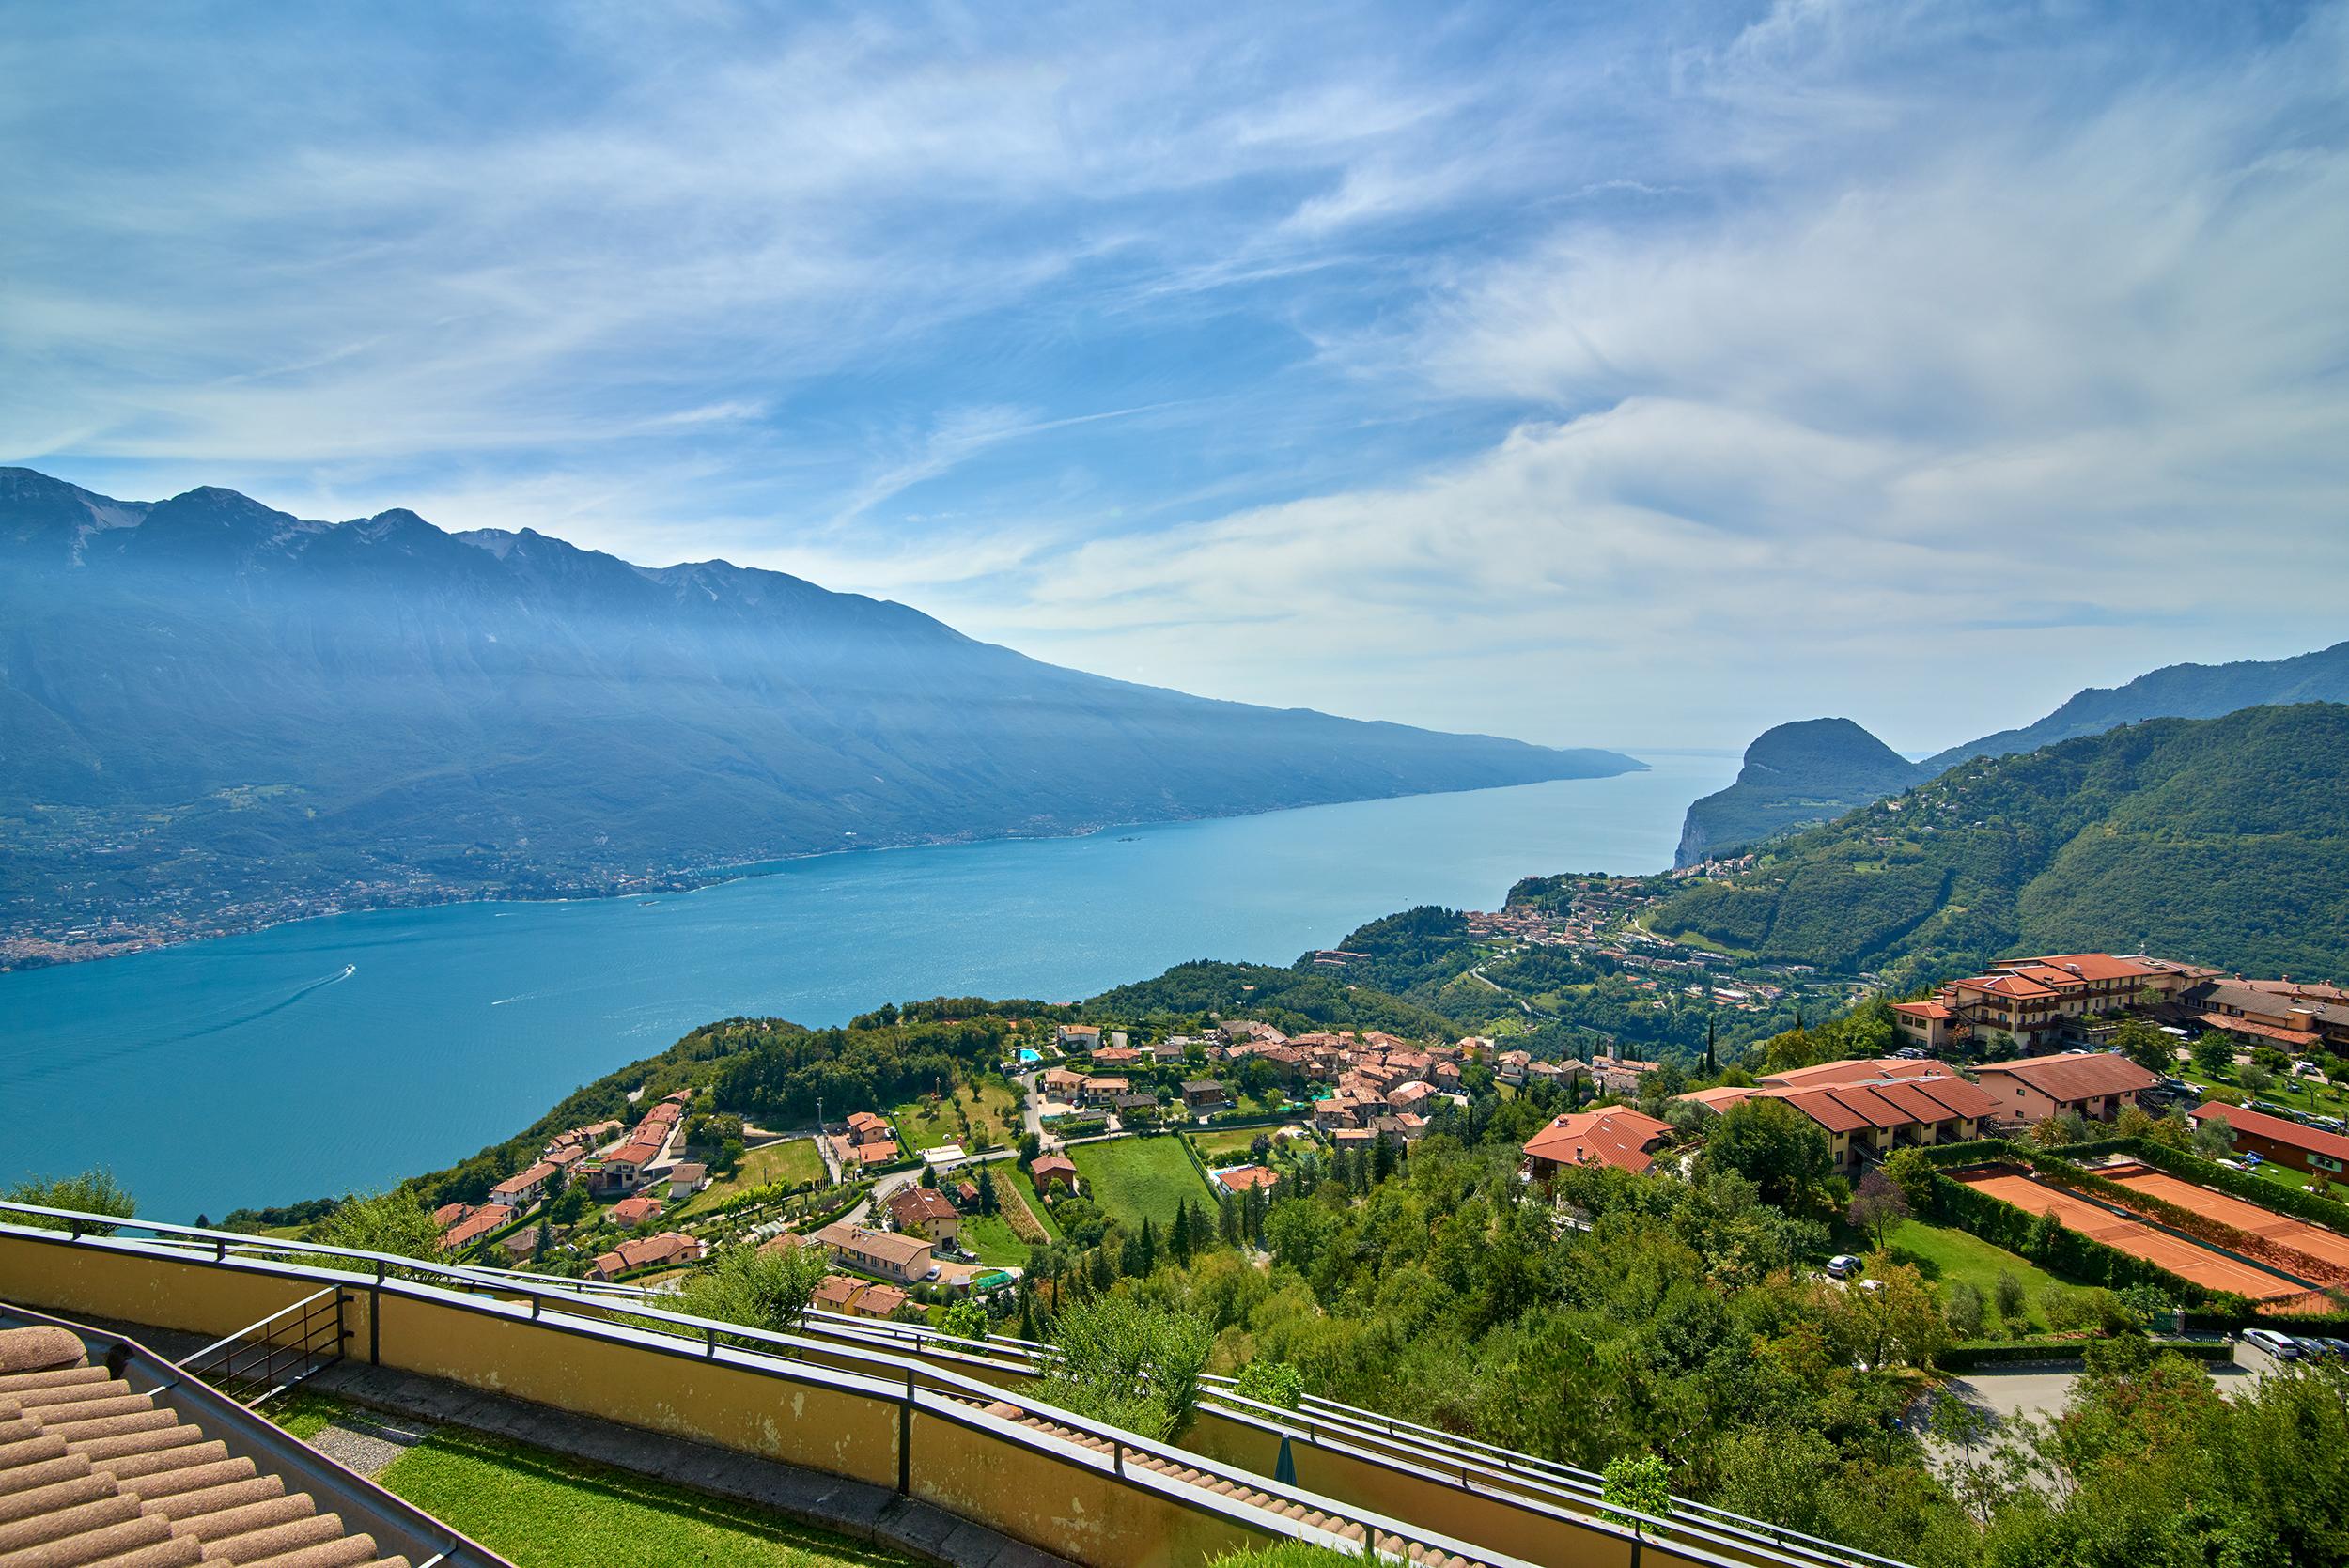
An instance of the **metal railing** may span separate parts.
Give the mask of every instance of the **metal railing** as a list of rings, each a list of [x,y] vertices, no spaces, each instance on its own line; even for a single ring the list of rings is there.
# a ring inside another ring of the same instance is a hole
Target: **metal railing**
[[[0,1327],[53,1327],[80,1338],[91,1361],[116,1368],[127,1386],[222,1444],[232,1456],[250,1459],[257,1471],[288,1480],[288,1489],[308,1492],[321,1512],[336,1513],[350,1529],[373,1536],[379,1556],[405,1556],[415,1568],[513,1568],[506,1560],[412,1504],[342,1466],[137,1340],[7,1303],[0,1303]]]
[[[343,1312],[350,1296],[342,1286],[329,1286],[207,1346],[181,1361],[181,1367],[250,1408],[257,1406],[343,1358],[349,1331]]]
[[[1235,1379],[1209,1374],[1201,1377],[1200,1405],[1260,1424],[1278,1436],[1380,1464],[1397,1463],[1418,1477],[1485,1498],[1527,1502],[1578,1521],[1624,1511],[1602,1498],[1603,1479],[1598,1473],[1370,1410],[1308,1395],[1298,1409],[1265,1405],[1239,1394]],[[803,1314],[801,1332],[811,1339],[849,1341],[1039,1377],[1059,1356],[1055,1346],[1003,1334],[973,1341],[918,1325],[875,1320],[811,1309]],[[1806,1568],[1907,1568],[1897,1560],[1686,1498],[1674,1497],[1671,1517],[1716,1533],[1719,1544]],[[558,1292],[610,1310],[634,1312],[637,1302],[661,1295],[641,1286],[490,1269],[474,1269],[487,1281],[514,1281]]]
[[[0,1202],[0,1234],[85,1250],[161,1257],[326,1285],[400,1296],[857,1394],[899,1407],[901,1492],[913,1412],[980,1431],[1255,1529],[1342,1547],[1350,1545],[1338,1531],[1352,1523],[1411,1558],[1431,1550],[1501,1568],[1533,1568],[1520,1560],[1020,1397],[1016,1403],[1059,1427],[1099,1443],[1103,1452],[986,1411],[1005,1390],[952,1369],[953,1358],[1030,1371],[1053,1355],[1052,1347],[1016,1341],[961,1341],[910,1326],[810,1313],[805,1332],[770,1331],[677,1313],[653,1304],[660,1292],[378,1254],[349,1249]],[[1223,1379],[1208,1378],[1202,1398],[1308,1442],[1626,1543],[1643,1541],[1702,1563],[1902,1568],[1891,1560],[1677,1498],[1669,1517],[1600,1502],[1596,1475],[1326,1401],[1296,1412],[1247,1402]],[[1326,1517],[1328,1528],[1312,1527],[1274,1510],[1292,1503]],[[1214,1491],[1217,1482],[1271,1499],[1268,1509]],[[1145,1467],[1147,1461],[1202,1475],[1190,1483]],[[9,1217],[73,1223],[65,1231],[12,1223]],[[380,1312],[369,1310],[370,1340],[380,1331]]]

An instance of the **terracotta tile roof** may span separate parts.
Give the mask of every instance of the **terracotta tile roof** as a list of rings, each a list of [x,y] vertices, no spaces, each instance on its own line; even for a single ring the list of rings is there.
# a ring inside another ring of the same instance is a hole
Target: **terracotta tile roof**
[[[909,1229],[941,1219],[957,1219],[956,1210],[940,1192],[917,1186],[902,1188],[891,1193],[885,1202],[889,1210],[901,1228]]]
[[[2349,1139],[2272,1115],[2211,1101],[2194,1110],[2189,1118],[2197,1123],[2211,1116],[2226,1122],[2237,1131],[2349,1164]]]
[[[1803,1091],[1763,1091],[1766,1094],[1782,1099],[1832,1133],[1851,1134],[1874,1125],[1871,1118],[1844,1101],[1834,1089],[1822,1088]]]
[[[2205,1013],[2195,1016],[2195,1021],[2208,1029],[2225,1032],[2237,1032],[2305,1049],[2319,1043],[2321,1036],[2314,1032],[2292,1030],[2216,1013]]]
[[[1260,1187],[1270,1188],[1281,1180],[1277,1172],[1260,1166],[1247,1165],[1216,1172],[1216,1181],[1228,1191],[1239,1193]]]
[[[1672,1134],[1672,1125],[1624,1106],[1560,1115],[1523,1146],[1527,1156],[1563,1165],[1604,1164],[1638,1173],[1653,1165],[1651,1150]]]
[[[1767,1075],[1760,1080],[1765,1086],[1801,1089],[1947,1075],[1949,1068],[1934,1060],[1881,1059],[1843,1059]]]
[[[2108,1052],[2073,1052],[2052,1054],[2009,1062],[1979,1063],[1976,1076],[2009,1075],[2058,1102],[2075,1102],[2120,1093],[2144,1091],[2159,1083],[2159,1077],[2124,1057]]]
[[[275,1455],[228,1457],[221,1441],[101,1367],[89,1367],[81,1339],[60,1327],[0,1329],[0,1554],[29,1568],[129,1561],[158,1568],[194,1568],[199,1562],[322,1561],[408,1568],[404,1557],[381,1558],[372,1536],[350,1530],[338,1514],[321,1511],[303,1486],[311,1474]]]
[[[2085,981],[2112,981],[2151,978],[2161,971],[2139,962],[2103,953],[2043,955],[2024,961],[2039,967],[2057,970]]]
[[[1030,1167],[1031,1180],[1040,1183],[1049,1177],[1061,1176],[1074,1179],[1079,1172],[1073,1161],[1058,1155],[1044,1155],[1033,1161]]]
[[[1976,1084],[1953,1076],[1910,1080],[1916,1092],[1936,1101],[1951,1115],[1977,1120],[1992,1115],[1997,1108],[1997,1102]]]

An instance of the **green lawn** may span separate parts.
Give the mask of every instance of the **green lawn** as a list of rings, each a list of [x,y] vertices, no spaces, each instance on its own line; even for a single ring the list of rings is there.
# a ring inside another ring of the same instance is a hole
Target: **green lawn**
[[[1248,1158],[1251,1147],[1257,1137],[1277,1134],[1281,1129],[1276,1126],[1252,1127],[1206,1129],[1185,1135],[1211,1167]]]
[[[968,1148],[978,1131],[985,1130],[998,1148],[1018,1141],[1017,1126],[1005,1126],[1002,1113],[1018,1106],[1017,1093],[1002,1080],[990,1078],[974,1086],[979,1103],[972,1104],[973,1086],[955,1088],[951,1097],[934,1102],[926,1095],[895,1108],[890,1114],[903,1141],[916,1152],[957,1142]]]
[[[1171,1222],[1179,1204],[1190,1201],[1213,1210],[1216,1203],[1176,1137],[1130,1138],[1076,1146],[1068,1151],[1094,1200],[1106,1214],[1136,1227],[1146,1217],[1162,1229]]]
[[[749,1504],[711,1497],[623,1471],[455,1428],[444,1428],[395,1461],[378,1479],[386,1487],[524,1568],[608,1568],[618,1544],[630,1559],[649,1562],[770,1565],[774,1568],[830,1568],[906,1563],[907,1558],[794,1522]]]
[[[912,1560],[805,1525],[750,1504],[720,1498],[629,1472],[456,1427],[443,1427],[397,1459],[374,1479],[385,1487],[523,1568],[608,1568],[619,1542],[630,1559],[647,1562],[754,1565],[758,1568],[894,1568]],[[272,1413],[288,1431],[306,1439],[343,1410],[337,1403],[299,1393]]]
[[[2318,1085],[2278,1073],[2272,1085],[2258,1097],[2306,1112],[2349,1119],[2349,1092],[2338,1084]],[[2177,1075],[2206,1092],[2217,1085],[2238,1096],[2244,1091],[2235,1079],[2240,1068],[2231,1071],[2225,1079],[2215,1080],[2188,1063],[2180,1063]]]
[[[1961,1281],[1974,1285],[1983,1296],[1985,1324],[1997,1321],[1995,1284],[2001,1272],[2013,1272],[2025,1286],[2027,1325],[2008,1324],[2011,1331],[2047,1332],[2041,1296],[2050,1285],[2066,1290],[2078,1288],[2075,1282],[2053,1275],[2021,1257],[1966,1232],[1912,1219],[1899,1223],[1888,1233],[1888,1249],[1895,1262],[1913,1265],[1938,1288]]]
[[[999,1214],[990,1216],[967,1215],[959,1223],[958,1235],[962,1246],[978,1256],[982,1262],[998,1266],[1025,1266],[1031,1247],[1014,1233],[1008,1221]]]
[[[801,1138],[767,1144],[748,1152],[735,1172],[717,1179],[671,1217],[679,1218],[711,1211],[727,1199],[747,1189],[778,1183],[792,1187],[820,1181],[826,1177],[826,1169],[813,1140]]]

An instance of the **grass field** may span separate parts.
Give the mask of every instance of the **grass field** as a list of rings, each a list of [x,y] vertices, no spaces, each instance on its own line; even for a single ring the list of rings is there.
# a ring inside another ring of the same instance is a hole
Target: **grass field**
[[[1008,1221],[1000,1213],[992,1216],[969,1215],[961,1220],[958,1230],[961,1246],[977,1255],[982,1262],[998,1266],[1025,1266],[1029,1257],[1030,1244],[1019,1237]],[[1009,1193],[1002,1193],[1003,1201],[1009,1201]],[[999,1181],[999,1190],[1005,1185]]]
[[[976,1085],[979,1103],[971,1103],[972,1087],[957,1088],[951,1100],[931,1101],[927,1095],[898,1107],[890,1113],[902,1140],[916,1152],[952,1143],[967,1143],[965,1128],[957,1111],[968,1117],[972,1135],[983,1128],[999,1147],[1018,1141],[1018,1131],[1004,1125],[1001,1113],[1017,1108],[1017,1094],[1000,1079],[988,1079]]]
[[[1938,1288],[1962,1281],[1975,1286],[1983,1296],[1985,1321],[1997,1320],[1995,1284],[2001,1272],[2013,1272],[2025,1287],[2027,1323],[2008,1323],[2010,1332],[2041,1332],[2048,1330],[2041,1296],[2050,1285],[2066,1291],[2080,1287],[1967,1232],[1909,1219],[1894,1226],[1888,1234],[1888,1249],[1895,1262],[1913,1265]]]
[[[1224,1164],[1248,1158],[1250,1149],[1255,1138],[1279,1133],[1278,1126],[1237,1128],[1207,1129],[1187,1134],[1193,1145],[1211,1166]]]
[[[793,1139],[762,1146],[748,1153],[734,1174],[717,1179],[675,1214],[677,1218],[711,1211],[728,1198],[749,1188],[778,1183],[794,1186],[824,1180],[826,1170],[812,1139]]]
[[[1213,1209],[1214,1200],[1176,1137],[1128,1138],[1076,1146],[1068,1151],[1096,1203],[1109,1215],[1137,1227],[1145,1217],[1162,1229],[1169,1224],[1181,1203],[1190,1202]]]
[[[750,1504],[719,1498],[628,1472],[459,1428],[444,1427],[397,1458],[375,1479],[384,1486],[523,1568],[608,1568],[618,1543],[631,1560],[657,1562],[754,1565],[758,1568],[891,1568],[910,1559],[803,1525]],[[338,1413],[334,1405],[306,1399],[280,1416],[288,1429],[306,1438]]]

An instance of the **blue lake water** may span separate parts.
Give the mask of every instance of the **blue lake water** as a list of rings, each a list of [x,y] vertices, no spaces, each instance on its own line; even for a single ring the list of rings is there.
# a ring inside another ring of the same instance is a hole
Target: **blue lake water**
[[[0,1179],[110,1165],[151,1216],[173,1219],[373,1187],[451,1162],[525,1126],[569,1089],[666,1046],[699,1022],[744,1013],[831,1025],[890,1001],[963,994],[1071,1001],[1198,957],[1285,963],[1378,915],[1422,903],[1493,908],[1518,877],[1566,871],[1649,872],[1669,864],[1687,802],[1735,776],[1735,755],[1652,754],[1645,773],[1112,831],[1085,838],[1002,842],[816,858],[689,893],[574,903],[468,905],[340,916],[117,959],[0,976]]]

